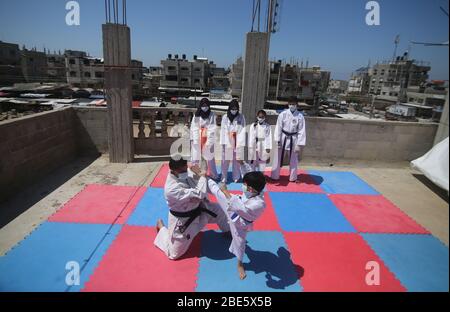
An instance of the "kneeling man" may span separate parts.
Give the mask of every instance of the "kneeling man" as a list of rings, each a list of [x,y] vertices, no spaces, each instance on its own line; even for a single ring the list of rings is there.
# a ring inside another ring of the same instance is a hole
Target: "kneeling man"
[[[217,223],[223,232],[229,232],[229,227],[226,216],[222,209],[216,205],[212,205],[207,198],[207,184],[206,173],[202,173],[198,166],[193,166],[188,171],[187,161],[177,155],[169,161],[169,167],[170,171],[167,178],[164,189],[164,195],[169,208],[168,225],[166,228],[161,220],[157,221],[157,229],[158,233],[155,239],[154,244],[164,252],[168,258],[173,260],[179,258],[185,254],[196,235],[201,231],[206,224],[211,223]]]

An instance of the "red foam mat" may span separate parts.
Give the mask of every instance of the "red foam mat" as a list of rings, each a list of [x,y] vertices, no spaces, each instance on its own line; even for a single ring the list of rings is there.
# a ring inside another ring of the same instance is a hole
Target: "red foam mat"
[[[185,256],[179,260],[169,260],[162,251],[153,244],[156,234],[155,228],[125,225],[103,258],[82,291],[94,291],[130,292],[135,291],[168,292],[194,292],[196,285],[196,275],[198,271],[200,251],[200,234],[196,238]]]
[[[428,234],[429,232],[403,212],[396,206],[384,197],[380,195],[330,195],[328,196],[350,222],[359,232],[370,233],[399,233],[422,234]]]
[[[343,234],[327,233],[284,233],[294,263],[298,265],[302,268],[302,274],[301,281],[304,291],[325,292],[331,291],[334,292],[355,291],[359,292],[388,291],[404,291],[406,290],[359,234],[347,233]],[[373,271],[373,267],[366,268],[368,261],[376,261],[379,265],[380,285],[368,285],[366,282],[366,275]]]
[[[53,215],[49,219],[50,222],[96,223],[103,224],[112,224],[116,219],[116,224],[124,224],[144,194],[146,189],[143,187],[125,186],[103,185],[92,184],[87,186]]]
[[[169,171],[169,167],[168,163],[164,163],[159,170],[159,171],[150,185],[152,187],[159,188],[163,188],[165,184]]]

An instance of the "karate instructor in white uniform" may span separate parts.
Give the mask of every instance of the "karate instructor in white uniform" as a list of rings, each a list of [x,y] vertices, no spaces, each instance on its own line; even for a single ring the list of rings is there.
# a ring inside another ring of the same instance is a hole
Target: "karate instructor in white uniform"
[[[156,226],[158,232],[154,242],[155,245],[165,253],[168,258],[174,260],[179,258],[186,253],[194,238],[204,227],[207,223],[217,223],[223,232],[229,232],[230,230],[226,215],[219,205],[210,203],[207,197],[207,182],[206,173],[202,173],[198,166],[193,166],[188,170],[187,162],[178,155],[171,158],[169,165],[170,171],[167,178],[164,189],[164,195],[169,208],[168,227],[164,226],[163,221],[159,219]]]
[[[290,173],[289,180],[291,182],[297,182],[297,172],[299,153],[300,155],[306,143],[306,137],[305,120],[302,113],[298,109],[298,101],[296,97],[291,97],[288,102],[289,108],[280,113],[278,117],[274,133],[274,139],[278,146],[278,153],[274,160],[272,168],[271,179],[277,181],[280,177],[280,170],[282,166],[285,155],[289,158],[289,169]]]

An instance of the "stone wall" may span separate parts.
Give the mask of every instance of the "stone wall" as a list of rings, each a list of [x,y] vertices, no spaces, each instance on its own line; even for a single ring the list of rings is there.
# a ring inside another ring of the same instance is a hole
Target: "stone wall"
[[[0,201],[6,198],[9,193],[13,192],[23,186],[37,180],[50,172],[54,169],[69,162],[77,156],[77,149],[75,121],[75,116],[73,108],[64,108],[64,109],[34,114],[29,116],[0,122]]]

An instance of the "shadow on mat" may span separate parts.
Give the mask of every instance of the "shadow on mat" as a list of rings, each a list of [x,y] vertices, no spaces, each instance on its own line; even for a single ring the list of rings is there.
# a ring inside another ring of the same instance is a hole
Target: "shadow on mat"
[[[266,251],[258,251],[251,248],[248,244],[245,251],[249,261],[243,264],[247,271],[252,271],[258,274],[265,272],[266,279],[266,284],[269,288],[276,289],[283,289],[298,282],[299,279],[303,277],[304,273],[304,269],[300,266],[293,263],[289,252],[286,248],[282,247],[278,249],[276,254]],[[201,255],[210,259],[219,261],[232,259],[236,257],[228,251],[231,242],[231,238],[220,232],[212,231],[208,231],[203,234],[202,240]]]
[[[322,184],[324,180],[321,176],[314,175],[301,173],[302,174],[298,174],[297,180],[302,184],[313,185],[317,185],[317,186]],[[294,183],[289,181],[289,176],[283,176],[285,175],[279,177],[281,178],[278,181],[270,182],[270,179],[268,182],[275,185],[282,186],[286,186],[291,183]]]
[[[266,277],[267,279],[266,284],[269,288],[278,289],[283,289],[298,282],[298,280],[302,278],[304,274],[304,269],[300,266],[293,263],[291,259],[289,251],[283,247],[279,248],[276,255],[270,252],[253,250],[248,244],[246,248],[246,253],[250,261],[250,262],[244,264],[244,268],[248,271],[252,271],[256,274],[266,272]]]

